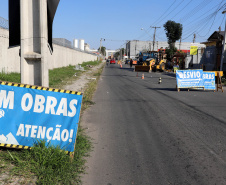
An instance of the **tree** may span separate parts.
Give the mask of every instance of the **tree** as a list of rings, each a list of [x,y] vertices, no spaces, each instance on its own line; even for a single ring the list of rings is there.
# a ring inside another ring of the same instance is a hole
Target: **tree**
[[[100,51],[100,55],[101,54],[104,56],[106,56],[106,47],[101,46],[101,51],[99,46],[98,51]]]
[[[119,49],[119,51],[117,52],[114,55],[115,58],[119,58],[119,56],[121,56],[120,58],[122,58],[122,56],[124,56],[125,53],[125,49],[124,48]],[[121,55],[123,55],[121,56]]]
[[[163,25],[166,32],[166,35],[168,40],[169,48],[166,49],[167,59],[170,60],[171,60],[172,56],[177,52],[177,48],[175,46],[175,42],[181,38],[182,34],[183,27],[182,24],[178,23],[177,23],[174,21],[169,20]]]
[[[181,38],[182,34],[182,28],[183,30],[182,24],[178,23],[174,22],[176,21],[171,21],[169,20],[162,26],[164,26],[166,33],[166,35],[168,39],[168,43],[170,47],[171,49],[171,47],[175,47],[175,42]]]
[[[172,47],[170,48],[166,48],[165,51],[167,59],[168,60],[170,60],[170,62],[172,58],[177,51],[177,48],[176,47]]]

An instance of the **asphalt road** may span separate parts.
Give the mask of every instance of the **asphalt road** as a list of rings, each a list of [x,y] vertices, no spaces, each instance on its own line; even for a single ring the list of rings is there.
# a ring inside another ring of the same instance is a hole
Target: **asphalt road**
[[[215,185],[226,184],[226,93],[197,90],[177,92],[175,89],[176,81],[174,74],[164,73],[144,73],[144,80],[141,79],[141,72],[137,78],[137,73],[132,71],[127,64],[121,68],[117,65],[112,64],[105,67],[93,100],[96,103],[84,114],[82,122],[89,136],[93,138],[94,147],[90,157],[87,163],[87,173],[83,178],[83,184],[88,185],[127,185],[131,184],[138,185],[166,185],[170,184],[177,185]],[[162,83],[158,85],[159,77],[162,79]]]

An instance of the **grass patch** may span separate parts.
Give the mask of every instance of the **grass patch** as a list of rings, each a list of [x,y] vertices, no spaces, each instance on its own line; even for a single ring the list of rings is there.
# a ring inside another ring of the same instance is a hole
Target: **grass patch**
[[[80,76],[83,72],[84,71],[81,71],[75,70],[75,66],[70,65],[66,67],[57,68],[50,70],[49,71],[49,87],[54,88],[63,88],[64,85],[70,84]],[[21,83],[21,80],[20,73],[10,73],[8,74],[3,72],[1,73],[0,74],[0,81],[6,81],[10,82]],[[100,61],[91,61],[87,62],[83,62],[81,65],[86,71],[91,69],[87,66],[96,66],[100,64],[102,62]]]
[[[0,182],[5,182],[7,185],[11,182],[17,182],[17,184],[81,184],[80,175],[85,172],[85,157],[88,156],[92,146],[90,139],[86,135],[84,131],[80,125],[79,125],[76,142],[73,161],[68,155],[61,151],[59,147],[48,146],[46,147],[43,141],[36,143],[34,147],[30,150],[0,149]],[[96,90],[98,80],[101,74],[103,67],[92,74],[98,79],[96,80],[92,80],[87,86],[83,95],[82,112],[87,108],[94,103],[92,100],[93,95]],[[69,66],[63,69],[59,68],[54,70],[50,73],[52,85],[55,87],[59,85],[62,85],[62,81],[69,79],[73,76],[75,71],[73,66]],[[7,174],[6,178],[3,174]],[[61,75],[61,78],[56,77]],[[91,65],[86,63],[85,65]],[[9,80],[13,82],[15,80]],[[98,62],[96,65],[100,63]]]
[[[20,83],[21,81],[20,73],[10,73],[8,74],[3,72],[1,73],[0,74],[0,81],[6,81],[11,82]]]
[[[83,62],[81,65],[82,68],[83,66],[85,70],[89,70],[89,67],[87,66],[96,66],[100,64],[102,62],[100,61],[89,61],[87,62]]]
[[[27,183],[31,183],[33,178],[36,180],[35,184],[80,184],[80,174],[84,172],[84,167],[85,161],[84,157],[87,156],[91,148],[91,143],[80,127],[79,129],[77,139],[77,143],[75,149],[75,154],[73,159],[58,147],[50,146],[52,145],[46,146],[45,141],[37,142],[31,150],[5,150],[5,152],[0,151],[0,158],[3,162],[1,170],[1,173],[9,170],[11,175],[15,176],[19,176],[22,181]],[[9,164],[13,165],[12,169],[6,169]],[[4,180],[7,182],[15,180],[13,178]]]
[[[92,81],[91,82],[87,84],[87,86],[83,95],[83,99],[82,110],[83,111],[86,109],[90,106],[94,104],[95,104],[92,100],[93,95],[96,90],[97,84],[101,74],[104,67],[103,65],[102,68],[101,68],[97,71],[92,74],[96,77],[96,80]]]
[[[75,66],[71,66],[71,65],[69,66],[60,68],[56,68],[51,70],[49,70],[49,86],[53,88],[61,88],[68,83],[73,83],[71,82],[80,76],[82,72],[80,71],[75,70]]]

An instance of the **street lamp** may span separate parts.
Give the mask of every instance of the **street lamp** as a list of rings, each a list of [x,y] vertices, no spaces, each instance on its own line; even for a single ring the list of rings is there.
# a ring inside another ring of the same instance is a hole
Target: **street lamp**
[[[221,60],[220,71],[224,70],[223,69],[223,63],[225,48],[226,34],[226,19],[225,22],[225,28],[224,39],[222,47],[222,53]],[[224,14],[226,13],[226,9],[221,13]]]
[[[147,29],[141,28],[141,30],[144,30],[151,38],[152,36],[145,30]],[[151,44],[149,42],[149,49],[151,52]]]

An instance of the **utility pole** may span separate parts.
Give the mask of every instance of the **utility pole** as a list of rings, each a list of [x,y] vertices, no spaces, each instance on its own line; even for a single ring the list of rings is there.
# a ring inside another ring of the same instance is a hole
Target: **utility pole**
[[[195,44],[196,34],[194,34],[193,40],[193,44],[194,42]]]
[[[152,27],[152,26],[150,27],[156,29],[154,31],[153,42],[153,52],[154,50],[155,40],[156,30],[158,28],[162,28],[160,27]]]
[[[128,59],[128,43],[130,42],[127,42],[126,47],[126,53]]]
[[[105,42],[105,39],[101,38],[100,43],[99,53],[101,54],[102,41],[103,39]]]
[[[181,42],[182,38],[180,37],[179,50],[180,52],[181,48]]]
[[[221,60],[220,71],[224,70],[223,69],[223,63],[225,50],[226,38],[226,19],[225,21],[225,25],[224,38],[222,48],[222,53]],[[222,14],[226,13],[226,8],[222,13]]]
[[[135,58],[136,56],[136,52],[137,40],[134,42],[136,42],[135,45]]]
[[[219,28],[219,32],[221,32],[221,26],[219,26],[218,30]]]
[[[120,58],[122,62],[122,47],[120,50]]]

